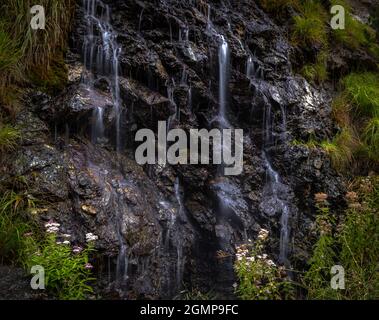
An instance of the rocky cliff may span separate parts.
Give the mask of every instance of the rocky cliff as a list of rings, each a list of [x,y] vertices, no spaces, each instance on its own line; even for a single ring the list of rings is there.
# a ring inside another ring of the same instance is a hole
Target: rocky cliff
[[[256,239],[260,228],[270,230],[270,238],[267,251],[276,262],[297,270],[304,269],[313,241],[314,193],[326,192],[333,207],[343,208],[344,182],[333,169],[326,153],[321,149],[311,149],[292,141],[311,138],[328,139],[338,130],[331,120],[331,102],[334,86],[330,83],[317,87],[295,73],[299,51],[290,43],[281,22],[264,12],[255,0],[225,1],[196,1],[86,0],[78,1],[66,59],[68,70],[68,85],[61,93],[49,95],[31,90],[25,98],[23,111],[16,119],[24,137],[21,146],[8,160],[2,171],[3,180],[12,175],[25,177],[30,195],[41,200],[37,215],[41,224],[52,219],[60,223],[63,231],[72,235],[72,242],[82,244],[88,231],[98,235],[96,267],[99,291],[103,297],[132,298],[171,298],[177,296],[180,290],[194,288],[204,292],[212,291],[222,298],[233,297],[234,272],[233,267],[235,248],[238,244]],[[157,132],[157,121],[168,121],[171,128],[199,128],[230,127],[244,129],[244,171],[238,176],[219,176],[217,165],[137,165],[134,156],[135,147],[134,136],[138,129],[149,128]],[[364,61],[364,56],[352,57],[339,52],[339,61]],[[224,116],[220,117],[221,98],[225,109]],[[343,72],[335,63],[336,72]]]

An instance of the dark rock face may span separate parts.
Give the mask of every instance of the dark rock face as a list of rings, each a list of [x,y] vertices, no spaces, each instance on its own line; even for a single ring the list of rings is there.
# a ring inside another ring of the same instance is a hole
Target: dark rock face
[[[330,119],[330,99],[327,92],[314,88],[303,79],[293,74],[290,59],[292,49],[283,32],[257,5],[255,1],[242,0],[221,4],[217,1],[104,1],[111,9],[111,23],[122,51],[119,58],[121,70],[119,82],[122,100],[121,120],[123,152],[114,152],[115,117],[112,107],[112,96],[107,75],[95,74],[95,85],[90,92],[79,82],[84,71],[81,55],[85,32],[85,11],[78,2],[69,58],[69,87],[56,98],[34,93],[26,103],[29,110],[20,115],[18,121],[23,129],[24,142],[9,161],[4,177],[11,175],[26,176],[32,196],[49,201],[41,214],[41,222],[53,219],[60,222],[64,231],[73,235],[73,242],[84,243],[87,231],[98,235],[97,248],[102,259],[98,263],[100,292],[103,296],[127,298],[156,298],[174,297],[182,287],[212,290],[223,298],[233,296],[233,255],[236,244],[255,238],[260,228],[270,229],[269,255],[279,260],[281,219],[277,204],[272,204],[273,211],[266,208],[272,196],[267,188],[267,165],[263,158],[265,118],[269,109],[272,122],[269,130],[274,142],[265,148],[272,165],[281,178],[280,188],[276,198],[290,204],[290,246],[288,256],[292,266],[302,266],[307,258],[312,240],[311,230],[314,211],[313,195],[317,192],[327,192],[332,203],[339,204],[344,193],[341,180],[331,168],[330,162],[324,152],[290,144],[292,139],[327,138],[335,131]],[[230,56],[227,115],[232,127],[244,129],[244,169],[240,176],[219,177],[217,166],[207,165],[158,166],[154,165],[138,166],[134,159],[134,134],[138,128],[150,128],[156,132],[158,121],[172,119],[171,128],[211,128],[218,113],[219,68],[218,52],[221,34],[229,44]],[[106,140],[101,144],[90,143],[93,111],[97,107],[103,108]],[[249,56],[254,67],[254,75],[245,74]],[[226,252],[226,258],[217,258],[218,251]]]

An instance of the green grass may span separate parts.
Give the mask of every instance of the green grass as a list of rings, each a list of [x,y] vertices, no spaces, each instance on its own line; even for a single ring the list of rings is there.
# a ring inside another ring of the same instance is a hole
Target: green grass
[[[373,118],[368,121],[363,134],[363,138],[367,149],[368,154],[371,159],[375,161],[379,161],[379,118]]]
[[[363,73],[353,73],[347,76],[343,81],[344,86],[347,93],[352,100],[356,107],[358,112],[364,115],[371,116],[379,116],[379,74],[368,72]]]
[[[345,29],[332,30],[332,35],[335,40],[351,49],[357,49],[361,47],[365,47],[368,49],[375,47],[375,30],[369,26],[362,23],[354,18],[351,14],[351,9],[347,2],[343,0],[333,0],[331,5],[342,5],[345,9]]]
[[[354,154],[358,147],[359,148],[360,143],[356,136],[354,132],[348,128],[343,128],[341,132],[334,137],[331,141],[323,141],[320,145],[330,157],[334,168],[339,171],[343,171],[352,163],[354,159]]]
[[[328,39],[327,40],[326,23],[326,13],[324,9],[321,4],[317,1],[311,1],[303,2],[300,8],[300,15],[294,17],[294,22],[292,35],[292,39],[294,43],[302,46],[310,46],[317,45],[326,46]]]
[[[27,195],[26,193],[19,193],[12,191],[4,191],[0,200],[0,255],[2,262],[11,263],[21,263],[25,258],[22,254],[25,248],[24,238],[24,234],[30,232],[36,233],[37,227],[30,217],[29,212],[30,209],[35,208],[35,200]]]
[[[324,82],[328,77],[327,65],[328,53],[324,51],[317,55],[316,62],[317,63],[312,64],[308,64],[303,67],[301,71],[301,74],[309,81],[314,82],[320,84]]]
[[[32,5],[29,0],[7,0],[0,3],[0,9],[2,13],[0,20],[0,104],[7,113],[12,114],[12,110],[16,108],[20,90],[26,84],[34,84],[46,90],[61,88],[65,77],[65,68],[62,67],[63,55],[66,46],[67,36],[69,30],[71,26],[71,19],[73,15],[74,4],[74,0],[42,0],[37,3],[45,8],[46,20],[46,30],[32,30],[29,24],[31,16],[29,11]]]
[[[1,122],[0,125],[0,151],[4,152],[4,151],[8,150],[12,150],[16,147],[19,140],[21,136],[19,130],[9,125],[1,125]]]

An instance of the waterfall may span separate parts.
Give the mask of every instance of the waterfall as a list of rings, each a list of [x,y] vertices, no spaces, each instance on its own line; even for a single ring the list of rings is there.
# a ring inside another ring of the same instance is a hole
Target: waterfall
[[[266,213],[270,215],[280,214],[280,237],[279,260],[283,264],[288,265],[287,255],[288,257],[289,235],[289,225],[288,223],[290,215],[290,209],[289,204],[285,198],[284,200],[282,196],[286,194],[288,187],[284,185],[278,172],[274,169],[267,150],[274,144],[273,133],[273,123],[271,106],[270,104],[266,107],[265,114],[263,140],[264,141],[263,152],[263,158],[266,169],[266,185],[265,187],[268,192],[261,203],[268,201],[268,205],[263,205]],[[286,130],[285,116],[284,109],[281,109],[282,113],[282,128]]]
[[[195,54],[192,48],[191,44],[189,40],[189,29],[187,26],[184,28],[179,30],[179,41],[183,46],[186,51],[187,51],[188,55],[193,61],[197,61],[196,55]],[[182,34],[182,32],[184,35],[184,40]]]
[[[229,127],[229,123],[226,115],[227,101],[228,84],[229,64],[229,46],[224,36],[220,36],[222,41],[219,50],[219,119],[222,127]]]
[[[167,83],[167,96],[169,100],[170,104],[170,106],[174,108],[175,109],[174,113],[169,116],[167,126],[167,132],[172,128],[172,124],[174,120],[178,121],[179,123],[180,119],[180,111],[179,107],[176,103],[174,99],[174,93],[175,83],[174,79],[171,79],[171,83]]]
[[[93,117],[95,121],[94,122],[92,129],[92,142],[94,143],[98,143],[102,141],[104,137],[104,128],[103,117],[104,117],[103,113],[104,109],[100,107],[96,107],[93,111]]]
[[[177,290],[180,290],[182,284],[184,268],[183,246],[182,241],[181,234],[179,226],[177,226],[178,229],[176,230],[178,234],[176,240],[176,250],[177,254],[176,269],[176,286]],[[178,176],[175,181],[175,187],[174,185],[175,192],[175,196],[179,206],[178,215],[178,217],[183,218],[184,212],[184,207],[183,200],[182,196],[180,192],[180,180]]]
[[[279,261],[287,266],[289,265],[288,258],[290,232],[289,221],[291,214],[290,205],[287,199],[283,199],[288,192],[288,186],[284,185],[279,174],[274,168],[269,154],[269,150],[276,142],[273,135],[274,124],[273,117],[272,107],[270,102],[266,101],[263,120],[263,136],[262,157],[266,171],[266,183],[264,187],[263,198],[260,207],[268,216],[273,216],[280,213],[280,233],[279,256]],[[246,66],[246,75],[250,82],[251,87],[254,81],[264,81],[263,79],[264,75],[263,70],[257,63],[253,55],[249,55]],[[282,120],[281,125],[283,133],[282,139],[285,140],[286,136],[286,117],[284,108],[281,105],[281,116]]]
[[[143,7],[140,14],[139,19],[138,32],[141,32],[141,27],[142,23],[143,15],[145,8]]]
[[[174,275],[171,279],[175,280],[175,284],[172,285],[173,293],[177,292],[181,289],[183,278],[184,268],[185,262],[185,258],[183,254],[182,226],[180,222],[184,219],[185,211],[183,200],[180,189],[180,181],[179,177],[176,177],[174,185],[175,197],[177,204],[177,210],[173,210],[168,201],[161,201],[160,205],[164,208],[170,213],[169,218],[167,225],[167,230],[164,244],[167,250],[171,252],[171,254],[175,254]]]
[[[115,117],[116,137],[116,148],[118,152],[121,146],[120,137],[121,98],[120,97],[119,74],[120,70],[119,63],[119,56],[121,52],[121,48],[116,41],[117,35],[114,31],[110,23],[110,7],[99,0],[83,0],[83,5],[85,9],[87,24],[87,32],[85,36],[83,48],[84,64],[87,72],[83,73],[82,82],[90,91],[93,90],[94,78],[94,74],[98,73],[106,76],[108,81],[111,85],[113,105]],[[94,110],[93,114],[95,121],[93,131],[93,142],[96,142],[104,132],[103,127],[103,120],[104,112],[99,110]]]

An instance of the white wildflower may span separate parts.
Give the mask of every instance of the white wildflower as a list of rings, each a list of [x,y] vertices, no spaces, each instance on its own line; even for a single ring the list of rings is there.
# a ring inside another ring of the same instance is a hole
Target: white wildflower
[[[269,234],[269,231],[265,230],[267,229],[262,229],[259,231],[258,238],[258,239],[262,241],[266,240]]]
[[[99,237],[91,233],[87,233],[86,236],[86,241],[89,242],[96,241],[98,238]]]
[[[277,265],[271,260],[267,260],[266,264],[267,263],[269,266],[273,267]]]

